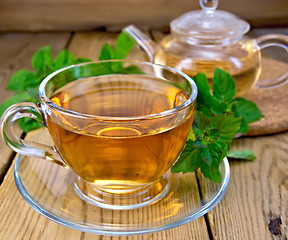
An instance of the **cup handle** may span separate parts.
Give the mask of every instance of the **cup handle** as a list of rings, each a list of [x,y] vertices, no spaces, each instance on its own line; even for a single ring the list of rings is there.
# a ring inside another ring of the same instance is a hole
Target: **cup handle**
[[[286,52],[288,55],[288,36],[281,34],[269,34],[258,37],[256,40],[261,50],[265,48],[273,46],[282,48],[287,51]],[[262,88],[267,88],[276,86],[281,84],[288,80],[288,66],[287,69],[283,75],[281,76],[266,80],[260,81],[257,82],[257,87]]]
[[[34,103],[28,102],[21,103],[15,104],[9,107],[3,114],[1,120],[1,135],[5,142],[11,149],[20,154],[31,156],[39,157],[50,161],[58,164],[66,168],[68,168],[67,164],[63,161],[58,153],[54,147],[39,143],[31,141],[27,141],[18,137],[13,130],[13,126],[16,121],[21,118],[25,117],[29,117],[37,121],[45,126],[41,112],[39,107]]]

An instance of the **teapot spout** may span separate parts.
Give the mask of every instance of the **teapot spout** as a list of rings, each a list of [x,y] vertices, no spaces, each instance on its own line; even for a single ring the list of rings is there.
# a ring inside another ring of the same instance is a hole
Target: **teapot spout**
[[[154,62],[154,58],[156,50],[157,44],[151,39],[137,28],[133,25],[130,25],[126,27],[122,30],[126,33],[137,42],[137,43],[142,49],[145,53],[149,59],[150,62]]]

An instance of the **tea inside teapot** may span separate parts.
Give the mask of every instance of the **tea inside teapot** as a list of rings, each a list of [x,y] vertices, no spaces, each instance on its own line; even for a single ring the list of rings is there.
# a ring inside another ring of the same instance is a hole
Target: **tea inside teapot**
[[[261,72],[261,57],[259,48],[257,45],[256,41],[246,39],[246,41],[242,41],[232,46],[223,46],[212,49],[208,49],[197,46],[190,45],[186,43],[174,41],[172,45],[170,39],[165,38],[161,43],[162,47],[157,49],[154,58],[154,62],[160,64],[170,66],[183,72],[192,77],[196,75],[199,72],[205,73],[211,86],[215,68],[219,68],[230,73],[235,80],[236,85],[237,95],[241,95],[249,90],[256,82]]]

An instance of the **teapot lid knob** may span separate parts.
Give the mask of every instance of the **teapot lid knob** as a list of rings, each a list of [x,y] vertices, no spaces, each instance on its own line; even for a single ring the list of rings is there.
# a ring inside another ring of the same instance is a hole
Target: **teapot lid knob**
[[[214,12],[216,9],[218,5],[218,0],[199,0],[201,8],[205,11],[210,12]]]

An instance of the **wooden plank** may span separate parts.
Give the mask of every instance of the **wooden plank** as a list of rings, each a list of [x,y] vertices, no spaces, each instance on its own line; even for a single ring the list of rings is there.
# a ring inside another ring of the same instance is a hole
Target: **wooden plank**
[[[280,134],[255,138],[241,138],[234,142],[232,146],[232,150],[249,149],[253,149],[257,157],[255,161],[250,162],[240,161],[230,161],[231,169],[231,180],[226,195],[220,204],[212,211],[208,213],[208,217],[212,232],[216,239],[287,239],[288,227],[288,187],[288,160],[287,156],[288,148],[288,132]]]
[[[31,64],[30,64],[32,55],[41,47],[49,44],[53,46],[53,54],[55,54],[65,47],[69,37],[69,34],[12,34],[0,34],[0,77],[0,103],[1,103],[8,98],[14,94],[14,92],[6,90],[6,87],[11,76],[17,71],[24,68],[31,70]],[[0,163],[0,179],[2,178],[9,164],[10,158],[12,152],[5,144],[1,137],[0,142],[0,150],[1,154]]]
[[[22,31],[53,30],[92,30],[100,26],[111,26],[120,28],[131,23],[144,26],[154,27],[167,27],[171,21],[188,11],[200,9],[199,1],[194,1],[180,0],[176,1],[166,0],[146,0],[136,1],[128,0],[122,1],[110,0],[106,1],[100,0],[96,1],[90,0],[81,1],[77,0],[70,1],[66,0],[56,1],[40,0],[42,1],[29,0],[25,1],[17,0],[2,0],[0,4],[0,31]],[[232,12],[242,18],[247,20],[254,26],[273,26],[277,25],[287,26],[288,22],[288,5],[286,0],[265,0],[267,1],[257,0],[252,1],[246,0],[235,1],[221,0],[219,4],[219,9]]]

